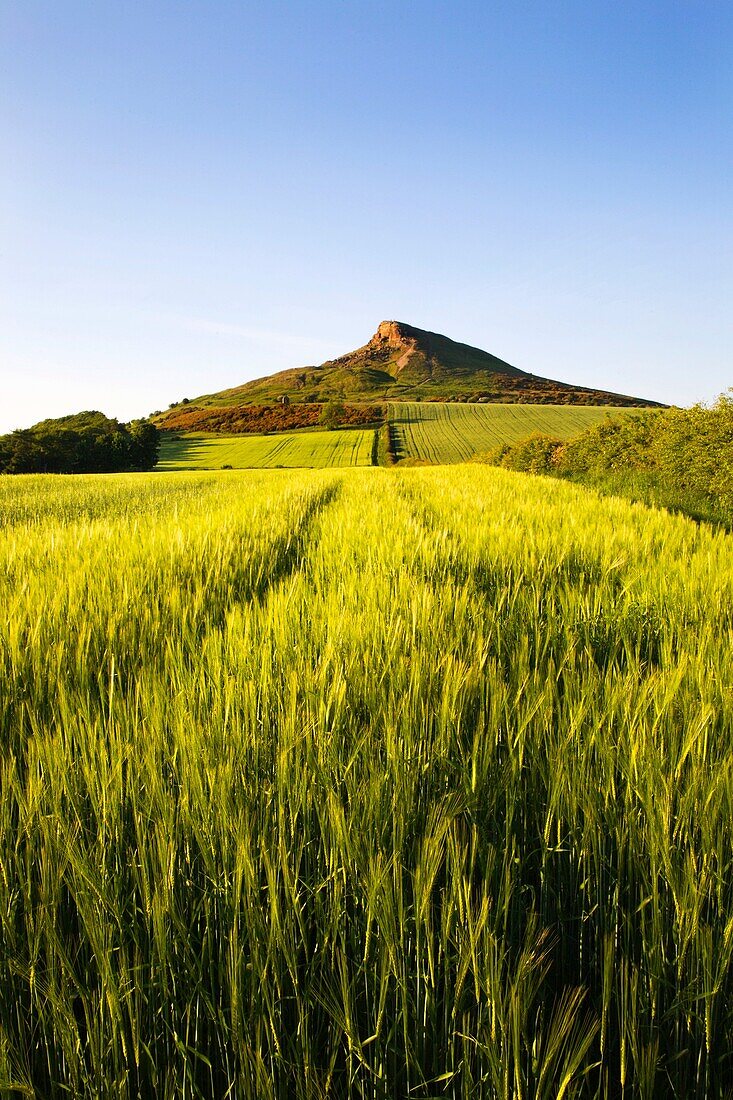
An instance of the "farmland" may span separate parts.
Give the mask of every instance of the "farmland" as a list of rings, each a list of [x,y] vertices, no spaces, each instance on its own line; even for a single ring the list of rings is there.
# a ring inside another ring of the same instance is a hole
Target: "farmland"
[[[501,405],[423,403],[390,404],[390,423],[399,458],[414,458],[436,464],[448,464],[464,461],[477,453],[538,431],[567,439],[618,410],[587,406]],[[264,435],[221,435],[205,433],[164,434],[158,470],[215,470],[230,465],[233,469],[287,467],[313,468],[363,466],[371,465],[375,456],[374,431],[369,429],[346,429],[334,431],[310,431]]]
[[[450,464],[467,460],[475,454],[538,432],[563,438],[569,438],[610,415],[619,415],[619,410],[596,406],[500,404],[481,404],[400,402],[389,405],[390,421],[397,457],[418,459],[437,464]]]
[[[171,438],[164,435],[158,470],[187,469],[219,469],[224,465],[236,468],[308,467],[313,468],[363,466],[371,464],[374,442],[374,430],[351,429],[353,430],[319,431],[270,435],[213,435],[192,433]]]
[[[0,479],[0,817],[0,1091],[41,1097],[391,1098],[723,1097],[733,1071],[733,769],[729,744],[733,718],[733,570],[729,538],[687,521],[560,483],[483,467],[425,470],[263,471]]]

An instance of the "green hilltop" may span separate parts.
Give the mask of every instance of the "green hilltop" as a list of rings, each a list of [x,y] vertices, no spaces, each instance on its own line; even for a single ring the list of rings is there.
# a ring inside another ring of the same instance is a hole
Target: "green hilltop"
[[[205,428],[200,414],[205,410],[257,405],[324,403],[334,398],[357,404],[372,404],[393,401],[455,401],[601,405],[623,407],[653,406],[657,403],[636,397],[559,382],[528,373],[483,350],[398,321],[383,321],[366,345],[320,365],[288,369],[232,388],[175,404],[158,420],[163,427],[185,428],[183,423],[174,423],[183,412],[188,420],[195,409],[200,411],[197,427]]]

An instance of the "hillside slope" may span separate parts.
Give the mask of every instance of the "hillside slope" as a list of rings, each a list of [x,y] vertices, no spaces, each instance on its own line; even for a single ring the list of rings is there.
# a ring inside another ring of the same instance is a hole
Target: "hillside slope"
[[[399,400],[422,401],[431,400],[627,406],[650,406],[656,403],[644,399],[571,385],[529,374],[487,352],[399,321],[383,321],[366,345],[320,365],[290,369],[228,389],[174,405],[158,419],[162,427],[205,430],[249,430],[245,427],[237,428],[209,425],[201,414],[206,409],[220,421],[233,418],[222,411],[234,408],[273,405],[283,401],[292,406],[323,403],[336,396],[354,404]]]

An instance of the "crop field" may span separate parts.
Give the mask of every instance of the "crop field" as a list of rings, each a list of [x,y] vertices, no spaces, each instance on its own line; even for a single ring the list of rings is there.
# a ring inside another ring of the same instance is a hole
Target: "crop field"
[[[438,464],[460,463],[479,453],[537,432],[567,439],[611,415],[629,415],[628,411],[594,406],[444,403],[432,402],[390,403],[390,422],[398,458],[415,458]]]
[[[310,468],[367,466],[371,464],[374,442],[374,430],[351,429],[268,435],[217,435],[195,434],[181,435],[172,439],[164,435],[157,469],[170,470],[220,469],[226,465],[236,469],[285,467],[289,468],[306,467]]]
[[[390,420],[399,458],[417,458],[435,464],[458,463],[502,443],[525,437],[536,430],[566,439],[610,415],[618,415],[620,410],[588,406],[498,405],[424,403],[390,404]],[[218,470],[227,465],[235,469],[256,468],[334,468],[372,465],[374,457],[374,431],[370,429],[333,430],[263,435],[222,435],[202,433],[188,433],[164,437],[157,470]]]
[[[733,1078],[733,562],[730,537],[686,520],[559,482],[481,466],[447,468],[0,477],[0,1095],[63,1098],[295,1100],[429,1098],[505,1100],[727,1098]]]

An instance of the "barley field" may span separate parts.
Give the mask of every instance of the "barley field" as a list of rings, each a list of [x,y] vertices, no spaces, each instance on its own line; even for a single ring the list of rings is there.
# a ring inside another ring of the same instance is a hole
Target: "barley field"
[[[535,1100],[729,1097],[733,1071],[733,565],[730,538],[689,521],[561,483],[480,467],[1,478],[0,505],[0,1096],[146,1098]]]
[[[267,435],[209,435],[201,433],[190,433],[173,438],[163,435],[160,457],[157,468],[162,471],[171,470],[220,469],[226,465],[235,469],[252,468],[308,468],[368,466],[372,464],[375,436],[374,429],[329,430]]]
[[[570,438],[609,416],[628,415],[630,411],[597,406],[450,403],[430,402],[401,402],[389,404],[389,418],[397,457],[419,459],[435,464],[460,463],[479,453],[538,432],[560,438]]]

